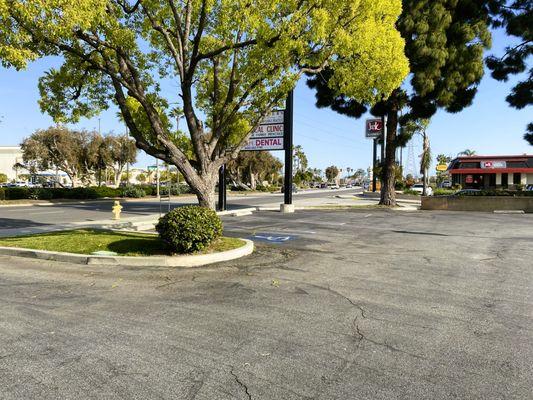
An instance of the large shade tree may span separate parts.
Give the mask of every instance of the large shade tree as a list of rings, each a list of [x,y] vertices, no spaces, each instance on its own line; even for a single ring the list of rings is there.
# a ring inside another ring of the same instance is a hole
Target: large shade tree
[[[28,166],[27,169],[34,172],[52,169],[57,169],[67,174],[71,181],[72,187],[76,187],[81,181],[86,179],[94,165],[93,158],[90,150],[93,139],[97,133],[85,131],[71,130],[61,126],[57,126],[42,130],[38,130],[28,137],[21,143],[21,147],[24,163]]]
[[[40,81],[41,108],[57,121],[76,121],[82,117],[91,117],[114,104],[118,108],[138,147],[149,154],[177,167],[196,194],[201,205],[214,208],[214,191],[219,167],[236,156],[258,123],[274,106],[278,107],[303,73],[318,73],[328,66],[335,68],[329,86],[360,101],[372,103],[397,87],[408,72],[408,64],[403,52],[403,41],[394,26],[401,9],[401,0],[183,0],[25,0],[0,0],[0,57],[4,65],[24,68],[26,61],[45,55],[59,55],[63,57],[62,65],[49,71]],[[185,138],[174,130],[171,121],[177,109],[182,110],[187,130]],[[183,148],[193,148],[190,156]]]
[[[410,81],[398,86],[387,98],[373,106],[352,96],[347,92],[340,94],[331,88],[329,81],[335,77],[334,65],[319,75],[308,79],[309,86],[317,90],[317,107],[329,107],[342,114],[357,118],[361,117],[369,108],[374,115],[387,117],[385,142],[386,150],[385,159],[380,169],[382,184],[380,205],[395,205],[395,178],[398,166],[395,159],[396,149],[400,146],[405,146],[408,135],[398,134],[398,123],[404,125],[409,121],[430,118],[441,108],[454,113],[471,104],[483,74],[483,48],[490,46],[490,33],[488,29],[488,6],[485,1],[465,0],[403,0],[403,11],[397,23],[398,28],[406,43],[405,51],[410,63]]]

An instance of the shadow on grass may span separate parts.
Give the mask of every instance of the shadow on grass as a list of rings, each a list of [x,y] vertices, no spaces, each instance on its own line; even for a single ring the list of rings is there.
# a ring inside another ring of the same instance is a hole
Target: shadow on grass
[[[106,247],[111,251],[115,252],[120,255],[132,254],[153,255],[171,255],[171,252],[167,245],[156,236],[152,238],[137,238],[133,237],[128,239],[123,239],[111,242]]]

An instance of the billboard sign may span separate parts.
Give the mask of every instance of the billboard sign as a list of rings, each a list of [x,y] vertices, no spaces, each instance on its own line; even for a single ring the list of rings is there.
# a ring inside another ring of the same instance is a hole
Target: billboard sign
[[[366,126],[365,133],[365,137],[367,138],[371,138],[373,139],[381,137],[381,136],[383,132],[383,123],[381,119],[367,119],[365,125]]]
[[[245,151],[280,150],[284,150],[284,110],[275,110],[263,118],[257,128],[253,131],[247,145],[242,149]]]
[[[481,161],[480,163],[480,167],[483,169],[505,168],[506,168],[506,161],[497,160],[495,161],[489,160],[487,161]]]
[[[436,166],[436,170],[440,172],[443,172],[447,170],[448,168],[449,167],[445,164],[439,164]]]

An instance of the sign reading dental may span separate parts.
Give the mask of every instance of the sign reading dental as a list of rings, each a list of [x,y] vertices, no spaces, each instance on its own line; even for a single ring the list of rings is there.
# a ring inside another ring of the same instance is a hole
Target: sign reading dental
[[[243,149],[244,150],[252,151],[271,150],[284,150],[284,110],[277,110],[272,112],[264,118],[261,121],[257,128],[252,133],[248,143]]]

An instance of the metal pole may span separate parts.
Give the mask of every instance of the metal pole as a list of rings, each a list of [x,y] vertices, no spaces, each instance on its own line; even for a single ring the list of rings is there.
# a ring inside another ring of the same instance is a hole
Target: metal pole
[[[172,186],[170,170],[170,166],[171,165],[167,164],[167,181],[168,199],[168,212],[172,211],[171,210],[171,188]]]
[[[376,137],[373,141],[373,164],[372,177],[373,175],[372,182],[372,192],[376,192],[376,188],[377,178],[375,171],[377,162],[376,163],[377,153],[377,143],[378,139]]]
[[[219,176],[218,197],[218,211],[224,211],[227,209],[226,200],[226,192],[225,175],[225,171],[226,167],[224,163],[219,169]]]
[[[156,194],[157,198],[160,198],[160,190],[159,173],[159,159],[156,158]]]
[[[383,165],[385,158],[385,145],[386,141],[385,132],[385,118],[384,114],[381,118],[382,126],[382,130],[381,141],[382,139],[381,148],[381,159],[380,161],[382,165]]]
[[[284,204],[288,205],[292,205],[292,198],[293,152],[293,89],[287,94],[286,105],[284,115],[284,138],[285,160],[284,194]]]

